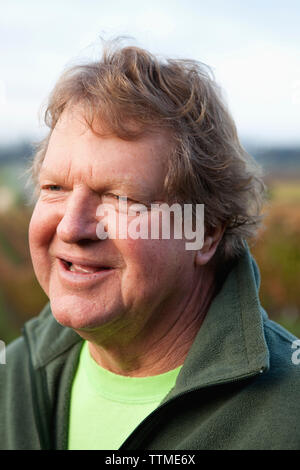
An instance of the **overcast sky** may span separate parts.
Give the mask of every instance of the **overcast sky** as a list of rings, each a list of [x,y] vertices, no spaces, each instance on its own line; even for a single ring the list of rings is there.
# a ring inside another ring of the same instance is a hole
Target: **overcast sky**
[[[45,133],[45,129],[39,122],[39,110],[63,68],[81,57],[96,57],[100,47],[99,35],[107,39],[120,35],[129,35],[135,38],[134,44],[147,48],[152,52],[165,56],[193,58],[211,66],[219,83],[223,88],[242,140],[271,144],[300,144],[300,0],[134,0],[0,0],[0,144],[22,138],[37,139]]]

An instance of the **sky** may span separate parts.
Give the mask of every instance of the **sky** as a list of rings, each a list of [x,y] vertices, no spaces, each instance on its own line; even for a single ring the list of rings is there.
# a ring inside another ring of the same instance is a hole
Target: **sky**
[[[42,113],[53,85],[65,67],[89,58],[94,59],[101,55],[101,38],[110,39],[119,36],[131,36],[130,43],[147,49],[163,57],[186,58],[198,60],[210,66],[222,88],[242,141],[258,145],[300,145],[300,0],[150,0],[0,0],[0,144],[23,139],[38,140],[47,132],[42,120]]]

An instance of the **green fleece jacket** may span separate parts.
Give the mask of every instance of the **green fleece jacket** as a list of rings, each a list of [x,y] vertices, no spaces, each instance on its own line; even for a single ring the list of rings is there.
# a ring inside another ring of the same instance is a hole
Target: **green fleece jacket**
[[[121,446],[121,450],[146,449],[172,450],[219,449],[300,449],[300,366],[292,362],[294,336],[269,319],[260,305],[258,296],[259,278],[257,267],[247,249],[227,276],[222,288],[212,302],[209,311],[187,356],[174,387],[155,410],[140,424]],[[69,407],[72,382],[77,365],[82,340],[73,330],[60,326],[53,317],[47,305],[40,316],[29,321],[24,328],[23,335],[7,348],[7,364],[0,366],[0,449],[66,449],[68,440]],[[111,422],[113,426],[118,433],[118,422]]]

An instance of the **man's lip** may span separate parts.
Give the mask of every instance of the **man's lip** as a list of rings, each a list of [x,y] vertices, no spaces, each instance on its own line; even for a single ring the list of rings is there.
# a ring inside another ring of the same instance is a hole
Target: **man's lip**
[[[84,289],[91,288],[95,286],[99,286],[99,282],[102,282],[102,280],[112,275],[118,271],[114,268],[108,268],[104,269],[103,267],[99,266],[95,272],[81,272],[77,270],[72,271],[63,258],[57,257],[57,271],[60,281],[65,288],[79,290]],[[81,259],[81,262],[86,261]],[[72,257],[73,261],[75,259]]]
[[[100,262],[80,257],[64,255],[57,255],[55,256],[63,262],[77,265],[102,269],[112,268],[112,266],[105,262]]]

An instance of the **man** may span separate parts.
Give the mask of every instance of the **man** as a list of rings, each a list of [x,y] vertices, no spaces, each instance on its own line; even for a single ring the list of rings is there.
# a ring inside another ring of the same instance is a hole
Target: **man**
[[[46,117],[50,130],[35,156],[33,170],[38,196],[29,229],[30,250],[36,275],[50,302],[39,316],[26,324],[21,338],[12,343],[7,351],[7,365],[0,368],[0,446],[4,449],[295,449],[300,445],[298,390],[300,369],[291,360],[294,337],[269,319],[259,303],[259,273],[245,241],[254,237],[260,220],[263,188],[258,169],[240,145],[234,124],[221,99],[218,88],[206,67],[198,62],[174,60],[160,61],[144,50],[132,47],[105,50],[100,62],[74,67],[63,75],[50,96]],[[193,222],[197,227],[196,207],[204,203],[204,241],[198,249],[186,249],[187,235],[175,237],[175,213],[171,218],[170,237],[163,237],[160,225],[157,237],[132,235],[132,226],[151,227],[155,210],[161,204],[193,207]],[[112,214],[117,222],[112,227]]]

